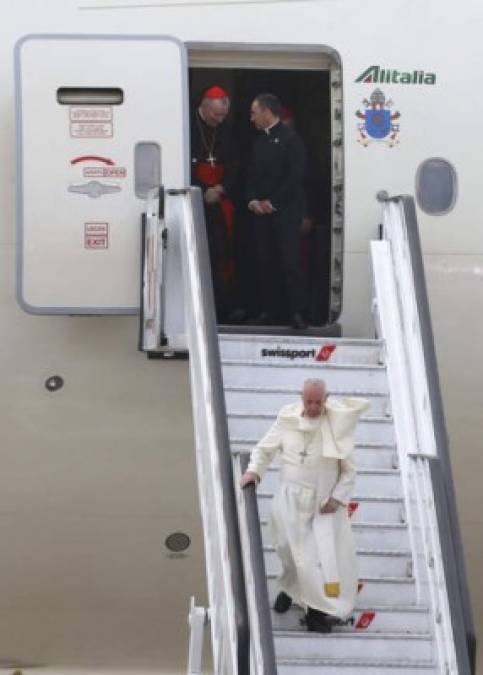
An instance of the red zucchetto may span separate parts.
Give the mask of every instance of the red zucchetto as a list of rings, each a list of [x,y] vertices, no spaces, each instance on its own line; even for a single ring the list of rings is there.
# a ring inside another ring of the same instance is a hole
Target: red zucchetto
[[[228,92],[220,86],[214,85],[204,90],[202,95],[202,99],[214,99],[229,98]]]

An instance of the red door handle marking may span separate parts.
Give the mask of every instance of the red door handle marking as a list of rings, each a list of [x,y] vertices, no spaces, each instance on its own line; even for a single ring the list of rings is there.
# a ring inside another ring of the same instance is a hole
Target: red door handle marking
[[[113,166],[115,164],[113,160],[109,158],[104,157],[95,155],[85,155],[72,159],[70,163],[73,165],[83,162],[88,161],[97,161],[105,163],[107,165]]]

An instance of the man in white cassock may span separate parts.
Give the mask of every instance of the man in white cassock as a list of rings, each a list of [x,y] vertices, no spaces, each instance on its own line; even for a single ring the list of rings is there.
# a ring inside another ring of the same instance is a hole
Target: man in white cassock
[[[369,402],[361,398],[336,398],[328,396],[325,382],[317,379],[309,379],[304,382],[301,401],[284,406],[280,411],[274,424],[252,451],[249,465],[241,480],[242,487],[250,483],[258,483],[276,454],[280,453],[280,480],[278,490],[273,500],[270,527],[273,544],[281,561],[282,571],[279,580],[279,592],[273,608],[280,613],[287,612],[293,601],[305,610],[308,631],[330,632],[335,619],[344,620],[350,617],[356,601],[358,578],[355,546],[347,507],[353,489],[356,473],[353,451],[355,428],[361,413],[369,407]]]

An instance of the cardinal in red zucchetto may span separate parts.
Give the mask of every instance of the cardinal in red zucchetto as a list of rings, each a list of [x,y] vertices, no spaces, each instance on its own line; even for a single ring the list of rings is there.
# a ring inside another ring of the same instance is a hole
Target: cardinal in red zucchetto
[[[226,89],[214,84],[202,93],[199,105],[193,114],[191,122],[191,183],[202,189],[217,317],[219,323],[223,322],[231,311],[230,291],[234,281],[233,276],[232,243],[234,223],[234,210],[233,198],[237,177],[237,160],[230,130],[226,122],[230,107],[230,98]]]

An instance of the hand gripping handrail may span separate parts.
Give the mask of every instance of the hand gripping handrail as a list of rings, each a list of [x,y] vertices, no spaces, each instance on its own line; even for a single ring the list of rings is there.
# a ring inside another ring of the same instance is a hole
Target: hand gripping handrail
[[[214,669],[215,675],[248,675],[250,671],[249,650],[249,626],[235,492],[222,378],[209,255],[201,194],[198,188],[166,192],[172,216],[179,228],[186,302],[186,313],[196,446],[196,453],[200,503],[203,525],[210,610]]]
[[[419,338],[422,350],[430,413],[432,420],[432,429],[436,451],[434,458],[423,460],[423,452],[417,461],[420,465],[427,463],[438,525],[439,537],[454,640],[459,675],[475,675],[476,641],[460,531],[458,520],[456,502],[447,435],[437,365],[419,232],[415,205],[413,197],[405,195],[390,198],[381,194],[380,199],[385,202],[385,220],[390,208],[397,208],[400,222],[403,228],[403,235],[406,240],[418,319]],[[391,241],[391,235],[384,227],[382,237]]]

